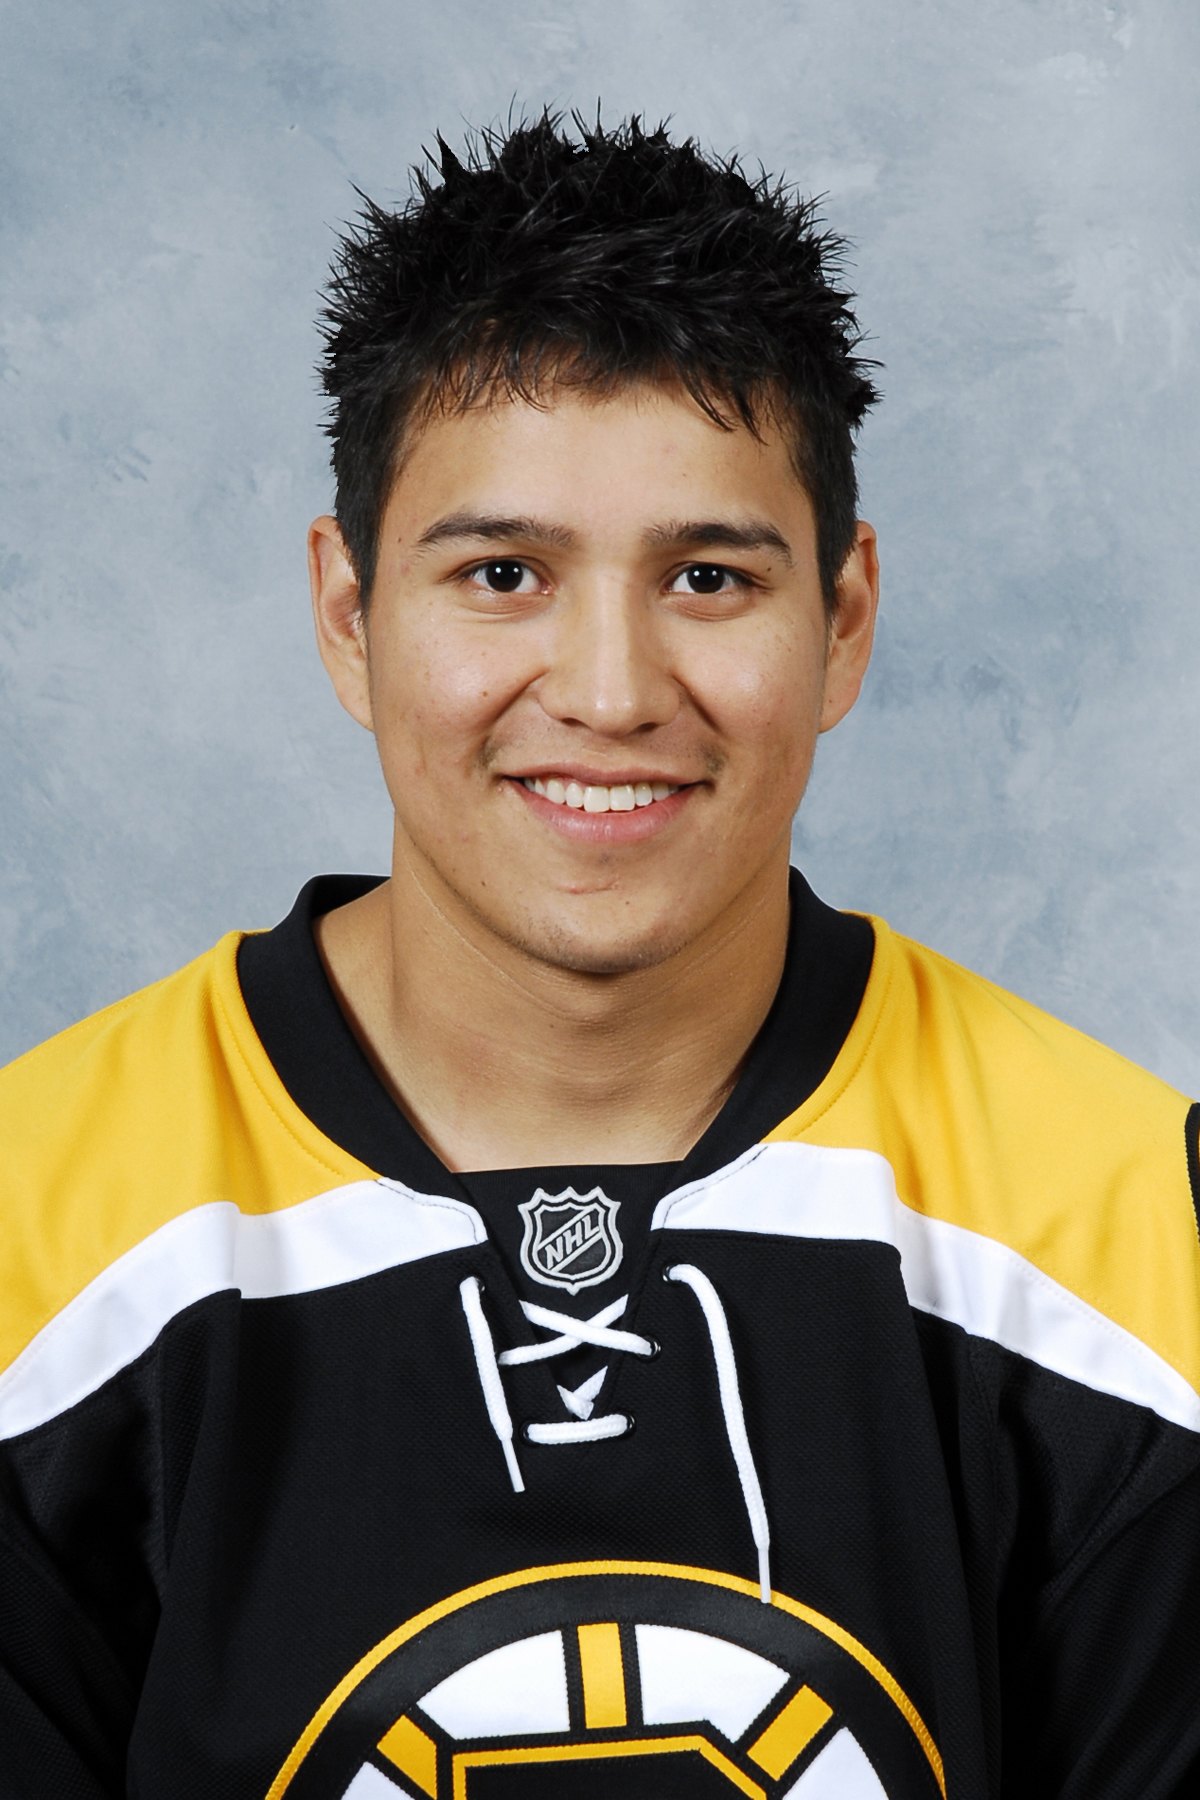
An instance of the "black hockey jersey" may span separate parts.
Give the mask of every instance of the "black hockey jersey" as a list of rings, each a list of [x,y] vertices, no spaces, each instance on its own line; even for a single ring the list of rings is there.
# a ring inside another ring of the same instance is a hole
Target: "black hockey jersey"
[[[276,932],[227,938],[185,970],[52,1040],[0,1076],[0,1795],[7,1800],[620,1800],[873,1800],[1182,1799],[1200,1792],[1200,1267],[1196,1110],[1170,1088],[1015,998],[871,921],[826,910],[796,877],[788,961],[775,1005],[722,1114],[682,1165],[450,1174],[412,1130],[368,1065],[324,980],[310,919],[367,885],[344,877],[312,883]]]

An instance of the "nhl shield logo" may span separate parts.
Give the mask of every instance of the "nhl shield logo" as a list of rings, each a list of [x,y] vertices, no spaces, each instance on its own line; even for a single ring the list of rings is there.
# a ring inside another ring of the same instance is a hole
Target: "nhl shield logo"
[[[540,1189],[518,1208],[525,1221],[520,1255],[523,1266],[533,1279],[543,1284],[567,1289],[571,1294],[607,1279],[622,1263],[623,1245],[615,1222],[620,1203],[609,1199],[598,1187],[581,1197],[571,1187],[555,1197]]]

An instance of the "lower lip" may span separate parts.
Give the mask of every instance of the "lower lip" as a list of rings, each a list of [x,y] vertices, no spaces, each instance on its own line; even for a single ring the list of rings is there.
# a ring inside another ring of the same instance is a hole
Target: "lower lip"
[[[597,813],[556,804],[526,787],[520,780],[506,777],[506,783],[533,812],[534,816],[562,835],[576,842],[603,845],[625,845],[646,841],[670,825],[680,814],[695,791],[695,785],[680,788],[662,800],[631,811],[612,811]]]

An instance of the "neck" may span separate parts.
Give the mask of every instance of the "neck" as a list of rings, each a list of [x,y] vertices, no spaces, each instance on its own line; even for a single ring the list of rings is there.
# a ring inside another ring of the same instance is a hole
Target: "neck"
[[[782,857],[746,888],[738,905],[697,940],[659,964],[614,975],[585,974],[547,964],[509,946],[435,893],[398,854],[390,881],[318,921],[318,944],[339,1000],[380,1077],[421,1135],[452,1170],[681,1160],[728,1098],[773,999],[786,955],[788,914],[786,846]]]

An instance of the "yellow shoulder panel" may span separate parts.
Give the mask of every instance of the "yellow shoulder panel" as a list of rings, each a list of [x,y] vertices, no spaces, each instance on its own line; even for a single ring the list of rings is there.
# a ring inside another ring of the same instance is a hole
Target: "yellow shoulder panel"
[[[237,932],[188,966],[53,1038],[0,1072],[0,1214],[4,1222],[0,1267],[0,1370],[6,1367],[43,1325],[113,1261],[168,1221],[198,1205],[229,1200],[247,1214],[275,1211],[373,1173],[322,1135],[289,1098],[258,1039],[245,1009],[236,973]]]
[[[1175,1090],[1078,1031],[875,921],[876,954],[860,1014],[831,1072],[807,1103],[771,1134],[772,1140],[875,1149],[892,1164],[901,1200],[916,1211],[1000,1241],[1153,1349],[1200,1390],[1200,1238],[1188,1180],[1184,1131],[1189,1102]]]

